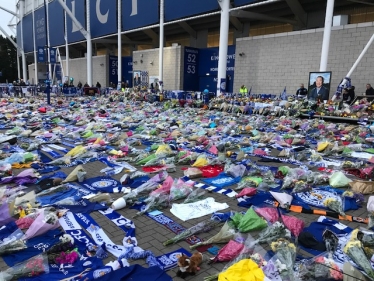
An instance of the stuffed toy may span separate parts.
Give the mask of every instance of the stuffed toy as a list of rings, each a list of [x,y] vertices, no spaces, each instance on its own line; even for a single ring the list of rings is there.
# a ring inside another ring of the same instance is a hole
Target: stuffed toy
[[[185,278],[190,275],[195,275],[197,271],[199,271],[200,270],[199,265],[202,263],[203,257],[202,253],[198,252],[196,252],[190,257],[188,257],[188,256],[184,254],[180,255],[177,256],[179,269],[177,273],[177,277]]]

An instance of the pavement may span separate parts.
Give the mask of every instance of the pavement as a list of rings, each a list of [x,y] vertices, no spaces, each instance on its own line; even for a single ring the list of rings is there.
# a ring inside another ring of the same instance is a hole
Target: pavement
[[[157,256],[177,250],[181,247],[189,251],[189,244],[184,241],[168,246],[164,247],[162,243],[176,235],[165,227],[157,223],[146,216],[139,216],[133,219],[136,227],[136,236],[140,247],[146,250],[150,250]],[[113,242],[121,245],[124,236],[124,232],[104,216],[97,212],[94,212],[90,214],[100,225]],[[204,261],[199,272],[194,276],[187,277],[185,280],[203,280],[203,278],[221,271],[226,263],[220,263],[208,264],[208,259],[212,257],[208,252],[204,252]],[[223,211],[246,211],[247,209],[237,206],[237,202],[235,198],[231,198],[217,193],[209,193],[209,196],[213,197],[216,201],[221,203],[226,202],[231,208]],[[99,171],[107,166],[99,162],[92,162],[87,164],[83,165],[87,173],[86,178],[92,178],[101,175]],[[175,217],[170,213],[169,209],[162,210],[163,213],[173,219],[178,223],[186,228],[191,227],[211,216],[206,216],[184,222]],[[319,217],[315,215],[289,213],[303,220],[307,226]],[[358,210],[347,212],[347,214],[359,217],[367,217],[366,206]],[[135,215],[137,211],[127,208],[117,211],[123,216],[130,219]],[[220,230],[220,226],[210,231],[196,236],[205,240],[216,234]],[[173,173],[169,173],[174,179],[184,176],[181,168],[187,166],[177,166],[177,171]],[[175,268],[166,272],[175,280],[184,280],[176,276],[178,268]],[[352,228],[356,228],[364,225],[354,222],[342,222]],[[147,267],[145,260],[138,260],[134,261],[128,261],[132,264],[138,264]],[[2,271],[8,268],[4,262],[0,257],[0,270]],[[290,164],[268,163],[267,161],[266,165],[271,166],[287,165],[291,167],[296,167]],[[60,170],[69,174],[75,167],[63,168]],[[109,253],[109,257],[104,262],[104,264],[117,259]],[[298,254],[307,257],[311,255],[299,249]],[[114,200],[122,196],[121,194],[111,194]],[[123,173],[112,177],[119,180]],[[16,175],[23,170],[13,170]],[[257,233],[251,233],[252,236],[256,238]],[[259,160],[259,158],[252,158],[252,160]],[[265,246],[266,251],[270,249]],[[218,245],[217,246],[222,247],[225,245]]]

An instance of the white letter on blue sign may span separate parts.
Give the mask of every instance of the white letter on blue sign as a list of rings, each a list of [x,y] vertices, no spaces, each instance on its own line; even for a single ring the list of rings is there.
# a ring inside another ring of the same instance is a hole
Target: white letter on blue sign
[[[79,31],[79,30],[75,23],[73,21],[72,26],[72,33]],[[71,10],[73,15],[75,16],[73,17],[77,17],[75,15],[75,0],[74,0],[71,2],[72,6],[72,10]]]
[[[137,15],[138,13],[138,0],[132,0],[132,11],[130,15],[131,16]]]
[[[107,23],[108,19],[109,9],[108,10],[106,13],[107,14],[102,14],[100,8],[101,0],[97,0],[96,3],[96,14],[98,19],[100,23],[104,24]]]

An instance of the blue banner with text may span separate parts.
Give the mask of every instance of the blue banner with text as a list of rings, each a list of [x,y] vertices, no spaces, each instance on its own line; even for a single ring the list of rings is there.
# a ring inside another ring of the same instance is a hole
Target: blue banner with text
[[[76,18],[83,27],[86,28],[85,19],[85,1],[83,0],[66,0],[66,4]],[[73,23],[71,18],[69,16],[67,19],[67,27],[68,41],[69,43],[81,41],[85,40],[84,36],[83,35],[80,31],[78,27]]]
[[[159,21],[159,0],[122,0],[122,14],[123,30],[129,30],[138,28],[158,23]]]
[[[64,12],[62,7],[57,0],[54,1],[48,4],[49,22],[49,32],[50,46],[54,47],[59,46],[65,44],[64,33],[65,35],[64,20]]]
[[[93,38],[107,35],[117,33],[117,12],[116,1],[100,0],[90,1],[91,34]]]
[[[199,67],[199,49],[189,47],[185,47],[184,50],[184,81],[183,90],[188,91],[194,91],[198,90],[199,86],[198,65]]]
[[[24,42],[23,46],[24,50],[26,53],[35,51],[34,50],[33,37],[33,25],[32,14],[29,14],[23,18],[22,25],[23,23],[23,32]]]

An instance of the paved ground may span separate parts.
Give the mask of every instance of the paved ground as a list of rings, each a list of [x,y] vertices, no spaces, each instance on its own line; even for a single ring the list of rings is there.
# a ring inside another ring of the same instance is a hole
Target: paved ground
[[[182,247],[188,250],[189,246],[184,240],[174,245],[165,247],[162,243],[168,239],[176,235],[167,229],[144,215],[133,220],[136,226],[136,235],[140,247],[147,250],[151,250],[157,256],[176,250]],[[123,236],[123,231],[112,223],[112,222],[98,212],[91,213],[91,215],[102,227],[109,237],[117,244],[122,244]],[[208,265],[207,261],[211,256],[206,251],[204,261],[199,272],[196,276],[187,278],[186,280],[203,280],[203,277],[213,274],[221,270],[225,264],[220,263]],[[231,199],[226,196],[215,193],[208,194],[215,198],[217,202],[225,202],[229,204],[231,210],[238,211],[245,211],[246,209],[237,206],[237,199]],[[87,178],[99,176],[99,171],[106,166],[99,162],[94,162],[83,165],[87,172]],[[208,218],[209,216],[191,220],[184,222],[179,220],[175,217],[167,210],[163,210],[164,214],[172,218],[177,222],[186,228],[188,228]],[[304,220],[306,227],[311,222],[316,220],[318,216],[303,214],[294,214],[290,213]],[[119,211],[120,214],[130,219],[137,211],[126,208]],[[361,217],[366,217],[366,207],[353,212],[348,212],[348,214]],[[219,227],[209,232],[197,235],[200,238],[206,239],[212,236],[218,232]],[[178,178],[184,175],[179,165],[177,172],[169,174],[174,178]],[[183,280],[176,276],[177,268],[168,271],[168,274],[175,280]],[[0,261],[0,270],[5,270],[7,267],[1,258]],[[147,266],[143,260],[131,261],[131,265],[136,263]],[[359,224],[351,222],[346,224],[353,228],[359,227]],[[72,171],[75,167],[70,168],[61,169],[67,174]],[[274,163],[264,163],[268,165],[278,166],[280,164]],[[307,257],[307,253],[302,251],[298,253]],[[105,262],[116,259],[110,256]],[[122,174],[114,176],[118,181]],[[113,195],[114,200],[122,195]],[[250,234],[256,237],[256,232]],[[21,170],[16,170],[16,175]]]

